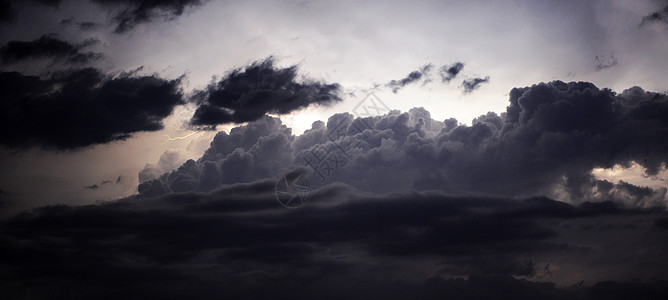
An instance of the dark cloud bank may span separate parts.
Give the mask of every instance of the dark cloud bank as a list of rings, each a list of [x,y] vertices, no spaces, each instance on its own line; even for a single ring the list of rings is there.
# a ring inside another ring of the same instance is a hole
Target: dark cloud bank
[[[8,129],[0,141],[2,145],[14,148],[26,148],[37,146],[47,149],[55,149],[59,150],[72,149],[119,140],[123,140],[140,131],[153,131],[162,129],[162,120],[171,114],[175,106],[184,103],[180,85],[180,79],[166,80],[155,75],[147,76],[137,76],[132,73],[122,73],[116,76],[110,76],[95,68],[86,68],[72,71],[56,72],[46,78],[27,75],[17,72],[0,72],[0,86],[5,96],[0,104],[1,126]]]
[[[592,168],[639,163],[650,176],[659,173],[668,161],[668,96],[633,87],[619,94],[587,83],[555,81],[512,90],[506,113],[481,115],[468,127],[452,119],[437,122],[422,108],[361,119],[346,113],[333,115],[326,123],[319,121],[298,137],[278,119],[266,116],[225,133],[219,132],[201,159],[188,161],[174,171],[160,175],[160,168],[141,171],[140,195],[98,205],[43,207],[5,221],[0,226],[0,290],[11,298],[121,298],[294,298],[492,299],[658,299],[668,294],[666,191],[595,179],[591,174]],[[284,209],[277,201],[274,193],[278,177],[290,171],[307,175],[314,171],[303,166],[304,158],[320,150],[340,151],[342,145],[354,145],[339,155],[340,165],[321,179],[312,173],[312,190],[308,204],[297,209]],[[571,205],[541,195],[566,197]],[[174,164],[167,153],[159,166]]]
[[[126,33],[132,30],[137,26],[144,23],[148,23],[159,20],[172,20],[177,18],[183,14],[187,9],[200,7],[207,0],[89,0],[109,10],[115,33]],[[0,23],[6,23],[16,21],[16,9],[14,1],[0,0]],[[61,3],[69,1],[67,0],[26,0],[23,2],[31,2],[43,4],[55,8],[59,7]],[[87,30],[97,26],[97,23],[88,21],[77,23],[81,30]]]
[[[69,150],[126,139],[138,132],[159,130],[163,128],[162,122],[176,107],[190,102],[198,106],[190,124],[199,127],[214,128],[218,124],[247,122],[257,120],[269,113],[285,114],[312,105],[326,105],[341,100],[339,96],[340,88],[338,84],[327,84],[297,77],[297,66],[282,68],[275,67],[273,59],[269,58],[251,64],[244,68],[234,70],[222,79],[187,97],[181,90],[181,82],[184,77],[168,80],[156,75],[138,76],[139,69],[114,75],[95,68],[74,69],[54,72],[43,76],[32,76],[17,72],[0,72],[0,87],[4,92],[4,98],[0,105],[0,125],[10,129],[0,141],[0,145],[16,149],[35,147],[51,150]],[[0,49],[3,60],[10,61],[47,57],[57,61],[73,61],[82,62],[96,54],[79,52],[79,47],[55,38],[45,36],[30,42],[12,41]]]
[[[78,45],[74,45],[68,42],[51,35],[45,35],[32,41],[10,41],[0,49],[0,57],[3,63],[7,64],[34,59],[51,59],[57,62],[61,62],[71,64],[88,64],[103,58],[102,54],[90,51],[86,52],[81,50],[100,41],[93,39],[87,40]]]

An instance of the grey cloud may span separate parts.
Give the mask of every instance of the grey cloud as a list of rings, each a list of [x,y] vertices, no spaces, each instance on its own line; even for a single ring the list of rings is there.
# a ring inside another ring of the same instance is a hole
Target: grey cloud
[[[419,69],[408,74],[406,77],[399,80],[392,80],[386,85],[392,88],[393,93],[396,93],[402,88],[407,85],[423,80],[423,83],[427,83],[431,80],[428,77],[429,73],[434,66],[431,64],[427,64]]]
[[[659,22],[668,23],[668,6],[665,6],[663,10],[657,11],[647,15],[647,16],[643,17],[643,18],[640,24],[640,28],[648,24],[653,23]]]
[[[137,25],[150,22],[157,19],[163,19],[167,20],[176,18],[184,13],[186,9],[198,7],[205,1],[197,0],[142,0],[138,1],[132,0],[90,0],[111,9],[116,26],[115,33],[124,33],[134,29]]]
[[[132,30],[138,25],[151,22],[157,20],[174,20],[183,14],[186,10],[200,7],[206,0],[89,0],[92,2],[109,9],[112,21],[115,27],[114,30],[117,33],[126,33]],[[15,11],[12,2],[3,0],[0,3],[0,22],[12,22],[15,18]],[[68,0],[32,0],[32,1],[56,8],[63,2]],[[78,22],[77,24],[81,30],[91,30],[100,24],[93,22]],[[73,20],[66,19],[64,25],[71,24]]]
[[[81,30],[83,31],[87,31],[92,30],[97,28],[102,24],[90,21],[76,21],[74,17],[73,17],[61,20],[60,24],[64,26],[68,26],[75,25]]]
[[[297,66],[292,66],[285,68],[278,68],[274,66],[274,59],[270,57],[261,61],[257,61],[246,67],[233,70],[219,81],[212,83],[205,89],[196,93],[191,101],[197,103],[197,108],[191,120],[191,124],[198,126],[212,126],[229,123],[241,123],[256,120],[269,113],[286,114],[313,105],[327,105],[342,100],[339,96],[340,88],[339,84],[328,84],[307,80],[302,83],[297,82]]]
[[[616,57],[615,58],[612,54],[608,57],[607,57],[600,55],[595,56],[594,63],[595,69],[596,71],[600,71],[606,69],[611,68],[617,65],[618,61]]]
[[[481,84],[490,82],[489,81],[489,76],[482,78],[478,77],[469,79],[466,79],[462,81],[462,86],[464,90],[465,93],[470,93],[479,88]]]
[[[442,66],[439,70],[439,73],[441,77],[443,82],[449,82],[453,79],[463,70],[464,66],[465,65],[461,62],[457,62],[451,65],[446,65]]]

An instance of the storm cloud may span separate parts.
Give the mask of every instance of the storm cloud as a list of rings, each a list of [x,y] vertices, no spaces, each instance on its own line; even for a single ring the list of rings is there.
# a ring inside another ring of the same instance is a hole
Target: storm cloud
[[[89,0],[109,10],[111,16],[111,20],[114,25],[114,32],[119,33],[126,33],[133,30],[138,25],[151,22],[158,20],[174,20],[183,14],[187,9],[196,8],[202,5],[207,0]],[[10,1],[1,0],[0,3],[0,22],[10,22],[15,20],[16,14],[14,10],[15,8]],[[56,8],[63,2],[69,1],[67,0],[31,0],[31,1]],[[81,30],[88,30],[98,25],[94,22],[80,22],[78,24]]]
[[[594,168],[608,168],[636,163],[644,167],[647,175],[656,175],[668,163],[668,125],[662,116],[668,113],[668,96],[634,87],[618,94],[607,89],[600,89],[590,83],[555,81],[512,90],[506,112],[499,115],[491,112],[476,118],[470,126],[460,124],[454,119],[439,121],[432,119],[429,112],[422,108],[416,108],[404,113],[394,111],[384,116],[357,118],[347,113],[332,115],[326,123],[319,121],[301,135],[296,137],[278,118],[264,117],[245,126],[235,128],[229,133],[219,132],[204,155],[197,160],[190,160],[174,171],[163,174],[157,179],[144,182],[139,189],[141,194],[158,195],[172,192],[207,191],[221,185],[251,181],[276,176],[296,166],[306,166],[314,169],[313,182],[343,182],[362,190],[379,193],[409,189],[426,190],[434,189],[456,194],[482,194],[516,197],[543,195],[566,198],[575,203],[606,199],[634,207],[666,207],[666,190],[637,187],[626,182],[609,182],[597,179],[591,173]]]
[[[32,59],[48,58],[58,62],[62,62],[72,64],[87,64],[103,58],[102,53],[90,52],[84,52],[83,49],[99,42],[98,40],[92,39],[86,41],[78,45],[74,45],[66,41],[60,39],[52,35],[45,35],[32,41],[10,41],[0,49],[0,57],[4,63],[12,63]]]
[[[163,19],[167,20],[174,19],[183,14],[186,9],[199,6],[205,1],[197,0],[142,0],[138,1],[132,0],[90,0],[93,2],[98,3],[106,7],[110,8],[113,13],[113,19],[116,23],[115,32],[120,33],[128,32],[138,25],[143,23],[147,23],[157,19]]]
[[[122,73],[115,76],[107,75],[94,67],[71,71],[57,72],[46,78],[21,74],[17,72],[0,72],[0,88],[5,96],[0,106],[1,124],[3,128],[10,128],[0,142],[7,147],[20,149],[39,147],[46,149],[61,150],[75,149],[92,145],[127,139],[137,132],[144,131],[154,131],[162,129],[162,120],[171,114],[174,107],[184,103],[180,85],[181,78],[166,80],[155,75],[138,76],[133,73]]]
[[[76,207],[47,206],[17,216],[1,224],[0,264],[5,272],[0,288],[4,294],[19,297],[30,291],[34,297],[45,298],[55,289],[65,297],[72,297],[83,288],[90,296],[141,297],[150,290],[153,296],[180,297],[196,294],[198,298],[285,296],[299,299],[312,297],[339,298],[344,296],[394,298],[435,297],[480,288],[470,299],[488,299],[501,289],[513,294],[526,288],[533,295],[552,294],[578,296],[589,299],[625,286],[614,282],[596,285],[601,279],[601,271],[614,265],[618,273],[614,280],[628,281],[635,276],[650,283],[652,276],[666,276],[666,243],[655,243],[666,238],[667,230],[652,230],[655,219],[665,217],[664,213],[619,208],[611,203],[586,203],[574,206],[542,197],[522,199],[450,196],[437,191],[381,194],[362,193],[344,184],[330,184],[313,191],[309,204],[296,210],[284,209],[274,197],[275,179],[266,179],[244,184],[232,184],[208,193],[183,193],[154,198],[132,197],[102,204]],[[554,287],[553,280],[567,286],[587,279],[587,286],[575,290]],[[601,247],[608,237],[622,234],[634,238],[617,240],[614,247]],[[654,265],[650,273],[638,274],[634,267],[637,262]],[[633,261],[628,261],[629,253],[615,250],[633,245]],[[666,282],[654,284],[656,293],[665,293],[666,286]],[[558,270],[578,270],[578,276]]]
[[[243,68],[234,69],[220,80],[210,84],[203,90],[196,93],[191,101],[197,103],[197,108],[191,120],[191,125],[212,127],[219,124],[240,123],[256,120],[269,113],[278,114],[286,114],[313,105],[328,105],[341,100],[339,93],[341,87],[337,84],[328,84],[306,79],[301,82],[297,81],[297,65],[284,68],[275,67],[273,56],[263,60],[255,62]]]

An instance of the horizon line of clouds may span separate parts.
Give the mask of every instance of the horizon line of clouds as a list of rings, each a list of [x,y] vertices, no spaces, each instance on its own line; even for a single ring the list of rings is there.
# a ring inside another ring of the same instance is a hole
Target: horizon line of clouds
[[[95,288],[89,293],[144,298],[139,291],[154,282],[158,288],[151,294],[162,291],[170,296],[191,294],[195,285],[198,295],[211,297],[249,295],[263,298],[267,293],[314,299],[339,290],[341,286],[352,286],[341,295],[382,295],[388,284],[400,277],[402,295],[441,295],[466,291],[483,299],[497,294],[499,287],[514,295],[525,288],[537,295],[584,299],[625,287],[632,281],[638,284],[631,291],[664,293],[667,283],[654,281],[666,275],[666,244],[657,241],[666,240],[668,217],[665,212],[621,207],[612,202],[568,204],[543,197],[519,198],[450,195],[439,191],[421,191],[386,193],[366,193],[344,183],[332,183],[314,190],[309,205],[296,209],[284,209],[274,198],[274,179],[262,179],[250,182],[227,185],[208,192],[171,194],[155,197],[130,197],[93,205],[77,206],[54,205],[37,208],[1,222],[0,265],[6,273],[0,289],[19,295],[24,291],[44,296],[57,284],[61,294],[71,295],[82,281]],[[656,268],[638,269],[637,261],[651,263]],[[616,250],[633,247],[634,260],[628,260],[628,253]],[[360,280],[368,283],[363,291],[352,288]],[[572,284],[582,284],[580,289],[567,289]],[[474,293],[464,286],[482,288]],[[613,266],[621,272],[611,273],[607,270]],[[449,281],[453,277],[464,277],[456,282]],[[216,284],[176,284],[210,282]],[[633,238],[609,238],[629,235]]]

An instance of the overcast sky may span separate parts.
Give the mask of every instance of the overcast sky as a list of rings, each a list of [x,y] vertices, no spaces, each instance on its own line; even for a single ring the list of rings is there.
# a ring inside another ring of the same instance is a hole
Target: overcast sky
[[[668,125],[668,3],[661,1],[228,1],[25,0],[0,2],[0,122],[6,130],[0,141],[0,252],[5,254],[2,290],[21,298],[43,278],[46,282],[34,295],[47,297],[61,274],[65,298],[77,295],[84,286],[93,296],[121,283],[118,295],[144,295],[167,284],[161,295],[188,295],[187,283],[203,284],[202,297],[222,295],[261,297],[266,290],[290,297],[394,296],[401,298],[440,296],[488,298],[496,286],[510,294],[528,291],[544,297],[597,298],[617,290],[640,293],[668,291],[666,268]],[[148,280],[132,283],[125,274],[134,270]],[[86,281],[87,274],[104,270],[114,273]],[[38,264],[29,255],[46,255]],[[329,293],[343,284],[348,290]]]

